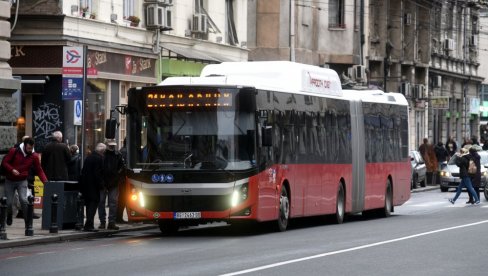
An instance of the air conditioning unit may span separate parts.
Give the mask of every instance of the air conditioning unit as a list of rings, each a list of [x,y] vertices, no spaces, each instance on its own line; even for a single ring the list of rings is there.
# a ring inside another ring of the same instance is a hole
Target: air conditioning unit
[[[417,84],[414,86],[414,90],[413,97],[417,99],[425,99],[426,97],[426,90],[425,85],[421,84]]]
[[[197,33],[207,33],[208,29],[207,20],[208,22],[207,15],[205,14],[195,14],[193,15],[192,24],[192,32]]]
[[[356,81],[365,81],[366,79],[366,70],[365,66],[361,65],[354,65],[352,71],[353,75],[353,79]]]
[[[442,84],[442,76],[438,75],[434,77],[433,78],[432,86],[435,88],[440,88]]]
[[[446,39],[444,43],[444,46],[445,50],[451,51],[454,50],[454,40],[452,39]]]
[[[405,94],[405,97],[411,97],[411,94],[410,83],[406,82],[402,82],[401,84],[400,91],[404,96]]]
[[[156,4],[149,4],[151,5],[147,5],[146,26],[148,28],[159,28],[163,26],[164,24],[164,8]]]
[[[404,16],[404,23],[407,27],[408,26],[412,24],[412,14],[410,13],[406,13]]]
[[[173,1],[171,0],[145,0],[144,2],[148,4],[158,4],[162,6],[164,6],[173,5]]]

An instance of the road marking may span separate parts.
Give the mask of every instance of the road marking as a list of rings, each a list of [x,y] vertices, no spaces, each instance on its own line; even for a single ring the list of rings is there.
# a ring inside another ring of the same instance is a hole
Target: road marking
[[[223,274],[220,276],[229,276],[245,274],[249,273],[268,269],[272,268],[286,265],[294,263],[301,262],[324,257],[340,254],[348,252],[355,251],[378,246],[397,242],[420,237],[438,233],[448,231],[469,227],[478,225],[488,223],[488,220],[484,220],[479,222],[467,224],[435,230],[412,235],[389,240],[364,245],[336,251],[328,252],[310,256],[266,265],[234,272]]]
[[[38,255],[51,254],[56,252],[52,251],[49,251],[47,252],[42,252],[36,254]]]
[[[24,257],[26,256],[20,255],[22,256],[17,256],[5,258],[7,260],[15,259]]]
[[[69,250],[72,250],[70,251],[82,250],[85,248],[73,248]]]

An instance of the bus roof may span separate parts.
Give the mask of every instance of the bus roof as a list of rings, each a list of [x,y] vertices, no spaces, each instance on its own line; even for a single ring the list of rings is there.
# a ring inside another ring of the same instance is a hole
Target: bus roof
[[[160,85],[183,85],[187,84],[200,85],[220,84],[229,85],[234,85],[251,86],[258,89],[289,92],[303,92],[317,94],[323,94],[335,96],[342,96],[342,92],[341,83],[338,74],[333,70],[316,66],[285,61],[259,61],[255,62],[224,62],[220,64],[215,64],[207,65],[202,71],[200,77],[174,77],[165,79]]]
[[[380,90],[342,90],[341,82],[337,73],[331,69],[310,65],[286,61],[256,61],[252,62],[225,62],[218,64],[213,64],[205,66],[201,73],[200,77],[171,77],[158,84],[162,86],[185,85],[223,85],[253,87],[257,89],[285,92],[334,96],[351,100],[361,100],[367,102],[373,102],[403,105],[408,105],[407,101],[403,95],[399,93],[386,93]]]

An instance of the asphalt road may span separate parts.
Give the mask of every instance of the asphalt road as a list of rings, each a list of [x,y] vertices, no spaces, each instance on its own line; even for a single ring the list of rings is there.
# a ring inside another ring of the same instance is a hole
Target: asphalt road
[[[412,194],[411,200],[404,205],[396,208],[394,215],[387,219],[367,218],[357,215],[348,217],[343,225],[335,225],[322,218],[293,221],[291,229],[282,233],[272,232],[266,225],[245,231],[225,226],[203,227],[181,231],[175,236],[165,237],[155,230],[136,233],[122,233],[108,238],[39,245],[0,250],[0,275],[222,275],[430,275],[486,275],[488,270],[488,202],[483,198],[480,206],[466,205],[467,195],[463,194],[454,206],[446,200],[454,194],[435,191]]]

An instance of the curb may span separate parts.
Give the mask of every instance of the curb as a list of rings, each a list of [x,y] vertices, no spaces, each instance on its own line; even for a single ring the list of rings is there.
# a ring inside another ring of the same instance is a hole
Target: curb
[[[429,186],[431,185],[424,187],[422,187],[411,190],[411,193],[416,193],[435,190],[440,190],[440,186],[438,185]]]
[[[30,239],[20,240],[14,240],[10,241],[8,240],[4,241],[0,241],[0,249],[38,244],[45,243],[51,243],[55,242],[76,240],[90,238],[98,238],[110,236],[119,233],[124,232],[128,232],[149,230],[154,229],[159,227],[153,224],[148,224],[150,225],[146,225],[112,231],[86,232],[77,232],[62,234],[52,234],[52,236],[44,236],[34,237]]]

